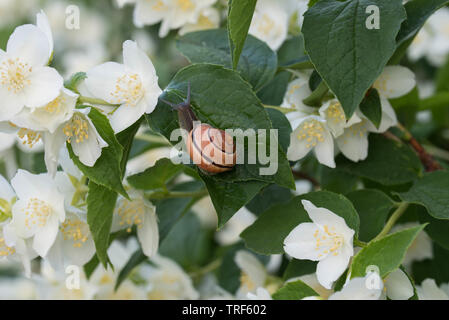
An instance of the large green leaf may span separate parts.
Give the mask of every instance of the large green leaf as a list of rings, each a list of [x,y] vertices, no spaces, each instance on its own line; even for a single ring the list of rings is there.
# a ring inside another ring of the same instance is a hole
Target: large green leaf
[[[117,139],[106,117],[93,107],[91,109],[88,115],[101,137],[108,143],[108,147],[102,149],[101,155],[97,160],[94,166],[92,168],[81,163],[77,156],[74,154],[70,144],[68,142],[67,145],[70,156],[73,161],[82,172],[92,181],[111,190],[113,190],[127,197],[127,194],[122,184],[122,175],[121,162],[123,155],[123,148]]]
[[[257,181],[227,182],[216,180],[206,175],[201,175],[207,187],[210,196],[218,216],[218,227],[220,228],[241,208],[247,204],[250,200],[256,196],[261,189],[267,185],[267,183]]]
[[[422,173],[423,169],[420,160],[414,151],[409,147],[402,143],[387,139],[381,135],[375,134],[371,134],[369,138],[369,150],[367,159],[357,163],[350,161],[341,156],[337,160],[337,167],[341,170],[351,174],[366,178],[387,186],[398,185],[410,182],[418,178]]]
[[[113,214],[117,197],[117,193],[97,184],[93,181],[90,181],[88,185],[89,189],[87,196],[87,220],[95,245],[97,255],[100,262],[106,267],[108,262],[107,250],[110,244],[109,240]]]
[[[310,221],[308,214],[304,209],[301,203],[303,199],[311,201],[315,206],[326,208],[345,219],[347,225],[357,233],[359,228],[359,219],[358,215],[350,201],[341,195],[326,191],[317,191],[293,198],[289,203],[274,206],[265,212],[250,226],[242,232],[241,236],[249,248],[261,254],[276,254],[283,253],[283,243],[285,238],[298,224]]]
[[[228,68],[232,68],[232,62],[227,31],[223,29],[215,29],[211,30],[201,31],[186,34],[178,39],[177,44],[177,48],[193,63],[211,63],[221,65]],[[277,60],[276,53],[271,50],[265,43],[251,36],[248,36],[242,51],[237,69],[241,76],[251,84],[256,92],[272,79],[277,69]]]
[[[429,215],[425,207],[418,205],[414,205],[413,208],[417,213],[418,219],[421,224],[427,223],[428,224],[425,230],[427,234],[433,241],[441,246],[447,250],[449,250],[449,220],[445,220],[437,219]]]
[[[360,277],[365,277],[368,266],[377,266],[379,269],[380,275],[383,279],[391,272],[398,268],[405,256],[407,250],[411,245],[420,231],[421,232],[425,225],[421,225],[416,227],[404,230],[387,236],[379,240],[371,242],[358,253],[354,258],[350,270],[351,278]]]
[[[227,26],[228,30],[231,53],[232,58],[233,68],[236,69],[239,63],[240,55],[243,49],[245,41],[247,37],[252,18],[255,8],[257,0],[247,0],[243,1],[239,0],[229,0],[229,6]]]
[[[131,186],[138,189],[148,190],[161,189],[166,189],[166,184],[171,180],[179,173],[183,170],[183,166],[174,164],[169,158],[164,158],[157,161],[154,166],[149,168],[142,172],[128,177],[127,179]]]
[[[204,64],[196,64],[183,69],[173,79],[163,95],[164,99],[176,102],[184,98],[187,90],[187,83],[191,83],[192,101],[192,110],[201,121],[220,129],[240,129],[244,131],[248,129],[272,129],[272,123],[266,111],[247,83],[234,71],[216,65]],[[200,172],[201,178],[205,181],[215,207],[219,217],[220,226],[224,223],[239,209],[251,200],[261,188],[272,183],[294,189],[294,183],[289,163],[281,146],[278,146],[278,171],[273,175],[260,175],[260,169],[267,166],[259,163],[250,164],[246,160],[244,164],[239,164],[231,171],[215,175],[207,175]],[[169,106],[160,103],[152,114],[147,116],[150,126],[169,138],[172,131],[179,127],[177,115]],[[277,125],[284,126],[285,120],[272,117]],[[284,127],[281,133],[286,136],[286,132]],[[271,139],[269,144],[278,142]]]
[[[422,178],[416,180],[410,190],[407,192],[400,193],[399,196],[405,201],[422,205],[426,208],[429,214],[435,218],[440,219],[449,219],[449,172],[445,171],[436,171],[434,172],[425,174]]]
[[[273,128],[269,116],[248,84],[235,72],[217,65],[203,64],[195,64],[182,69],[172,80],[162,96],[164,99],[176,102],[185,98],[188,83],[191,83],[192,109],[199,120],[219,129],[240,129],[244,131],[248,129],[259,130],[257,129],[268,130]],[[213,179],[229,182],[256,180],[274,183],[290,188],[294,188],[294,183],[289,164],[280,145],[278,151],[278,169],[275,175],[260,175],[260,167],[268,167],[259,163],[250,164],[246,160],[244,164],[234,166],[234,170],[213,176]],[[173,130],[179,128],[177,113],[164,103],[159,103],[154,112],[147,116],[151,127],[160,132],[169,139]],[[272,143],[277,143],[270,140],[266,147],[267,151]]]
[[[161,243],[159,250],[159,253],[174,260],[186,270],[193,270],[204,265],[211,254],[212,244],[212,231],[204,228],[196,215],[192,212],[187,212],[172,229]]]
[[[366,92],[378,77],[396,49],[396,39],[401,23],[407,17],[401,0],[354,0],[348,1],[322,0],[310,8],[304,15],[303,33],[307,52],[316,69],[332,91],[338,97],[348,119],[360,104]],[[366,12],[369,5],[376,5],[379,9],[380,17],[380,29],[368,29],[365,24],[369,16]]]
[[[300,300],[307,297],[316,296],[320,296],[317,292],[300,280],[295,281],[287,283],[272,295],[274,300]]]
[[[364,189],[366,190],[360,190],[354,191],[346,195],[351,202],[352,202],[358,213],[360,218],[360,224],[359,239],[363,241],[369,241],[375,237],[382,229],[391,210],[394,206],[394,202],[390,198],[380,191],[376,190]]]

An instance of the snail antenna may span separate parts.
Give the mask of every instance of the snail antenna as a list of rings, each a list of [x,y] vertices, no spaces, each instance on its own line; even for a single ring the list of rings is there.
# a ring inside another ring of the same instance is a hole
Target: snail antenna
[[[161,98],[158,99],[160,100],[166,104],[170,106],[171,106],[171,107],[176,109],[177,105],[172,103],[171,102]]]

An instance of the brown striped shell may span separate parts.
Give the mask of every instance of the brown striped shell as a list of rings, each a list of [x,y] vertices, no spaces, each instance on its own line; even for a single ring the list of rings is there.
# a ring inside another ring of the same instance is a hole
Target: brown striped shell
[[[236,155],[234,142],[232,137],[224,131],[214,128],[207,124],[201,124],[194,127],[190,132],[187,141],[187,149],[192,160],[199,168],[209,173],[219,173],[231,170],[236,165]]]

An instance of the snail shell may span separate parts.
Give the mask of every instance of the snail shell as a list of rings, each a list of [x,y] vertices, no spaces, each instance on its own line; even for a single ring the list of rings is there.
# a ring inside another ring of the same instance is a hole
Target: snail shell
[[[231,170],[236,165],[236,155],[234,142],[232,137],[224,131],[214,128],[207,124],[201,124],[194,127],[190,132],[187,141],[187,149],[192,160],[198,167],[207,172],[212,174],[219,173]]]

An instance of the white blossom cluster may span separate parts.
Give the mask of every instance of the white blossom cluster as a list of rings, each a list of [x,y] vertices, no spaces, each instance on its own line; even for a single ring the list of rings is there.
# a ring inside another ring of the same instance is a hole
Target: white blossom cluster
[[[303,101],[313,93],[309,86],[309,75],[304,73],[297,73],[298,77],[289,84],[282,107],[293,110],[287,114],[293,131],[290,138],[290,144],[287,154],[289,160],[294,161],[303,159],[312,149],[319,163],[335,169],[334,157],[339,151],[350,160],[356,162],[367,159],[368,153],[368,136],[370,132],[382,133],[397,124],[396,114],[388,99],[401,97],[411,91],[416,86],[415,75],[408,69],[401,66],[387,66],[372,87],[377,90],[380,98],[382,114],[380,123],[377,128],[358,108],[350,119],[346,118],[345,113],[338,99],[331,99],[325,102],[321,107],[317,108],[306,105]]]

